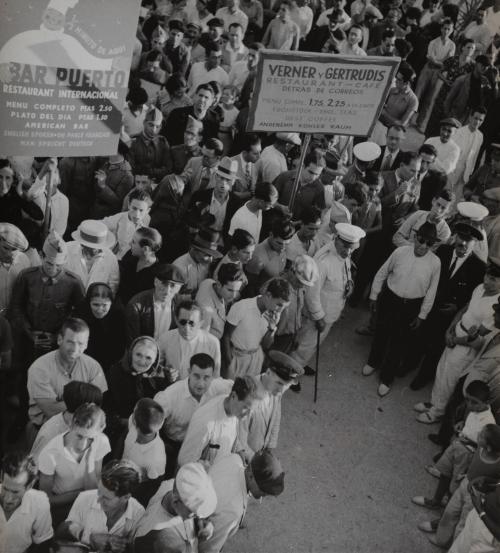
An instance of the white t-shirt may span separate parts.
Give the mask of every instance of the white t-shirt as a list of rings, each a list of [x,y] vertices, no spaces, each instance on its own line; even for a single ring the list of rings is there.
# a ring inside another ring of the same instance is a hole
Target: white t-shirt
[[[226,319],[228,323],[236,327],[231,336],[231,344],[237,348],[244,350],[252,350],[259,347],[262,339],[268,329],[268,322],[260,311],[257,305],[257,298],[253,298],[245,299],[235,303],[231,308]]]
[[[87,477],[95,471],[95,465],[105,457],[111,450],[108,438],[102,433],[95,438],[87,449],[79,463],[66,448],[63,441],[66,434],[61,434],[52,439],[41,452],[39,456],[38,463],[39,471],[45,475],[54,476],[53,488],[52,492],[56,495],[85,489]]]
[[[67,432],[69,428],[64,420],[63,413],[59,413],[46,421],[42,426],[36,437],[36,438],[31,450],[31,454],[34,458],[36,463],[41,452],[48,443],[55,437],[60,434]]]
[[[257,244],[259,240],[262,224],[262,213],[260,209],[256,215],[250,211],[245,204],[235,212],[231,220],[228,234],[232,236],[237,228],[245,230],[251,234]]]
[[[132,422],[129,426],[129,430],[125,440],[124,449],[122,458],[127,459],[135,463],[141,469],[141,480],[148,479],[153,480],[161,476],[165,473],[166,459],[165,446],[158,434],[152,441],[146,444],[141,444],[137,442],[137,438],[138,434],[135,426]]]

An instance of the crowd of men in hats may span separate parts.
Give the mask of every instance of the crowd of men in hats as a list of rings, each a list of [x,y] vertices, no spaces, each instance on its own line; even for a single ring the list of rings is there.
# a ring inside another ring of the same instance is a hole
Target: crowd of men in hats
[[[433,497],[413,497],[415,505],[434,510],[444,509],[442,516],[419,525],[433,543],[454,553],[499,552],[500,534],[500,321],[500,140],[497,53],[500,36],[500,1],[493,0],[460,17],[461,2],[406,0],[278,0],[142,0],[118,152],[108,158],[0,158],[0,355],[1,403],[10,424],[2,437],[3,458],[0,494],[0,550],[10,553],[57,551],[220,552],[243,523],[249,499],[282,494],[285,474],[277,455],[283,394],[290,388],[299,394],[301,375],[315,373],[311,365],[318,347],[341,322],[346,305],[368,307],[365,324],[355,330],[373,339],[362,376],[377,374],[377,394],[386,398],[402,375],[413,371],[412,390],[432,384],[429,401],[416,404],[417,422],[441,427],[428,437],[444,450],[426,470],[440,480]],[[252,134],[245,130],[261,49],[295,49],[353,56],[399,56],[402,60],[371,136],[313,135],[298,176],[302,139],[297,133]],[[64,22],[70,2],[50,0],[42,16]],[[409,134],[420,137],[417,150],[405,146]]]

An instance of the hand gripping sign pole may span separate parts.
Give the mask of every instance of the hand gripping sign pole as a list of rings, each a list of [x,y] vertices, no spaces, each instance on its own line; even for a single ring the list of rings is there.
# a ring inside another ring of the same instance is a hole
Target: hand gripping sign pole
[[[305,157],[313,133],[368,137],[372,134],[393,83],[400,62],[400,58],[373,56],[347,56],[306,52],[263,50],[260,54],[246,130],[250,132],[290,132],[301,133],[304,137],[300,159],[289,203],[289,209],[293,212]],[[319,361],[319,336],[318,332],[316,355],[316,368],[314,402],[317,398],[317,384]]]

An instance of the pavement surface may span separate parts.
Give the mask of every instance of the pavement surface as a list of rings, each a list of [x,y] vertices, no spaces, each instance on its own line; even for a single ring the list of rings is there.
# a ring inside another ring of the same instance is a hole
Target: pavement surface
[[[264,498],[261,504],[250,498],[245,525],[226,545],[225,553],[430,553],[438,551],[417,528],[417,524],[436,513],[411,504],[411,496],[432,493],[437,481],[425,472],[424,467],[439,450],[425,436],[436,429],[436,425],[425,425],[415,422],[414,403],[429,399],[430,387],[414,393],[409,387],[412,375],[396,380],[389,395],[381,399],[377,393],[377,376],[363,377],[360,371],[368,356],[371,338],[358,335],[353,330],[368,319],[367,308],[348,308],[323,344],[320,351],[318,401],[313,403],[313,377],[303,376],[301,394],[288,391],[284,398],[278,453],[286,473],[284,493],[277,498]]]

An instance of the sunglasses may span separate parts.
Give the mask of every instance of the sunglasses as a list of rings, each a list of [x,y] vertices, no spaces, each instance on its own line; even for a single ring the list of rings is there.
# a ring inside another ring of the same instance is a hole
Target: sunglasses
[[[418,235],[416,235],[416,237],[417,241],[421,244],[425,244],[429,246],[430,247],[434,245],[435,241],[436,240],[430,239],[426,239],[425,237]]]
[[[181,319],[177,321],[180,326],[185,326],[187,325],[191,327],[193,327],[197,324],[195,323],[197,322],[185,319]]]

